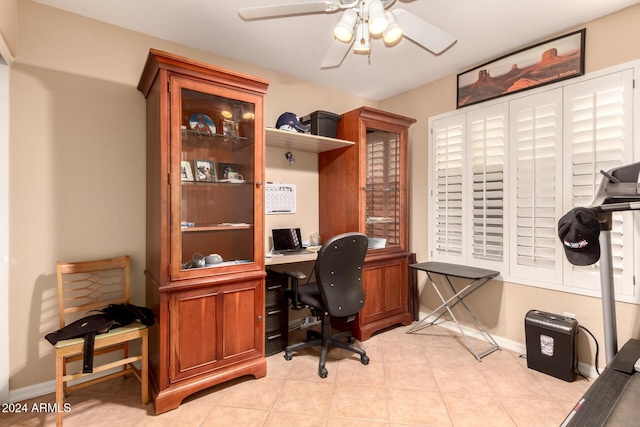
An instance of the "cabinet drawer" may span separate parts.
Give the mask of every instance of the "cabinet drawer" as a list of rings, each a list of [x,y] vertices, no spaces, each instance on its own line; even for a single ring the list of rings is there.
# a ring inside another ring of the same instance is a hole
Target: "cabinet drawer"
[[[266,311],[266,316],[265,331],[269,331],[280,330],[283,323],[283,318],[287,317],[285,312],[279,307],[267,307],[265,311]]]
[[[265,356],[270,356],[278,353],[284,350],[287,344],[287,333],[283,334],[277,331],[275,332],[266,334],[265,341]]]
[[[267,270],[267,275],[265,285],[266,285],[265,294],[265,307],[280,305],[284,298],[285,300],[284,293],[288,285],[287,276],[281,273],[269,270]]]
[[[284,294],[284,288],[279,285],[270,285],[272,286],[267,285],[265,295],[265,306],[269,307],[270,306],[279,305],[284,297],[283,292]]]

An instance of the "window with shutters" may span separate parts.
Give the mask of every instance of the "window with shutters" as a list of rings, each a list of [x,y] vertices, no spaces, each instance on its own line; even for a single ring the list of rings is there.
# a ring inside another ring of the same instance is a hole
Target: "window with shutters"
[[[466,223],[463,213],[463,206],[465,202],[463,195],[463,179],[464,161],[463,150],[466,139],[466,130],[465,115],[457,115],[433,122],[432,131],[433,150],[432,165],[433,169],[431,190],[433,203],[430,203],[432,229],[434,245],[433,249],[438,255],[441,260],[464,263],[466,262],[466,255],[463,251],[463,224]]]
[[[508,138],[508,124],[507,103],[501,103],[489,108],[479,109],[467,114],[468,184],[470,195],[470,204],[466,208],[470,210],[469,233],[471,237],[471,250],[470,254],[474,259],[502,263],[504,256],[504,247],[505,219],[504,215],[505,167],[505,145]]]
[[[632,132],[633,118],[633,69],[626,70],[590,79],[565,87],[564,94],[565,151],[565,184],[571,191],[567,193],[563,209],[567,211],[576,206],[587,206],[592,203],[602,177],[600,170],[606,171],[633,162],[634,156]],[[633,234],[633,214],[629,212],[613,213],[613,224],[611,232],[611,248],[615,289],[618,295],[634,296],[633,280],[634,247],[632,238]],[[599,263],[584,267],[574,266],[566,262],[564,273],[565,286],[582,288],[597,294],[600,288]]]
[[[640,60],[607,70],[461,110],[430,119],[430,240],[430,259],[498,269],[506,281],[596,296],[600,293],[599,263],[584,267],[572,266],[566,259],[557,234],[557,220],[573,207],[591,205],[602,177],[599,172],[638,161],[638,154],[634,151],[633,131],[638,125],[639,96],[634,88],[634,76],[640,68]],[[634,255],[640,242],[633,224],[640,212],[614,213],[611,237],[616,297],[621,301],[640,302],[640,298],[634,288],[635,272],[639,267]]]
[[[400,177],[399,173],[400,159],[400,134],[375,130],[367,130],[367,144],[366,154],[367,158],[366,203],[367,220],[366,227],[368,236],[386,239],[386,247],[399,246],[400,242]]]
[[[562,101],[562,89],[556,89],[510,101],[510,119],[512,124],[510,132],[510,145],[511,173],[513,184],[510,194],[510,216],[513,229],[513,237],[510,242],[510,270],[512,277],[523,278],[535,278],[540,281],[557,284],[561,279],[562,249],[557,243],[556,223],[558,218],[562,216],[560,203],[562,199],[562,123],[561,119]]]

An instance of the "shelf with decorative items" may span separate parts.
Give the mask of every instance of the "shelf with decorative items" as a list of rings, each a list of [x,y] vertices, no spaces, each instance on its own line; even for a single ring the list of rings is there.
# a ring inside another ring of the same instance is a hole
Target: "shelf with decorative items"
[[[297,150],[315,153],[320,153],[341,148],[347,148],[353,146],[354,142],[340,139],[316,135],[288,131],[272,128],[266,128],[266,145],[272,147],[281,148],[289,150]]]

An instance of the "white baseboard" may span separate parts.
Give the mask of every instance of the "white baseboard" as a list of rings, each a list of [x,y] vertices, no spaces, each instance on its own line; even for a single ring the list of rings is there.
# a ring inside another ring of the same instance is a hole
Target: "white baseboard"
[[[9,402],[11,403],[20,402],[52,393],[55,393],[55,380],[53,380],[9,391]],[[119,368],[113,368],[96,374],[84,380],[80,380],[70,381],[69,384],[73,385],[111,374],[112,373],[118,372]],[[141,367],[140,362],[134,362],[134,364],[139,370]]]
[[[500,347],[526,356],[526,348],[525,344],[504,338],[492,335],[494,339]],[[598,376],[594,366],[585,363],[579,362],[578,367],[579,372],[583,375],[590,378],[597,378]],[[478,330],[473,328],[462,325],[460,325],[467,336],[486,341],[486,337]],[[435,324],[440,327],[459,333],[460,332],[455,322],[443,320]],[[428,313],[420,313],[420,319],[422,320]],[[425,320],[425,324],[428,324],[430,320]]]
[[[9,402],[11,403],[20,402],[37,397],[52,393],[55,393],[55,380],[49,381],[29,386],[14,390],[9,390]]]

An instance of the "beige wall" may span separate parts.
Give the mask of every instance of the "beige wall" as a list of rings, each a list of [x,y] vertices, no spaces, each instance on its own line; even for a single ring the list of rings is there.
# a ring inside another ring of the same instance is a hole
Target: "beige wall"
[[[9,65],[16,53],[17,47],[17,0],[3,0],[0,4],[0,56],[4,58]]]
[[[559,292],[545,290],[509,283],[500,283],[475,294],[469,300],[469,304],[494,334],[524,344],[524,319],[528,310],[537,309],[560,314],[567,312],[575,313],[579,322],[595,334],[602,349],[604,345],[601,303],[600,299]],[[429,230],[427,220],[427,174],[428,156],[427,151],[428,117],[455,110],[456,76],[452,75],[404,94],[382,101],[380,108],[415,117],[418,121],[410,130],[411,204],[411,251],[417,253],[417,260],[428,260],[428,248],[427,243]],[[640,4],[587,24],[585,62],[586,73],[640,58],[640,11]],[[619,341],[622,345],[627,339],[640,337],[640,307],[630,304],[618,303],[616,308]],[[592,365],[595,349],[592,339],[580,334],[580,361]],[[427,288],[421,295],[421,304],[426,312],[426,307],[435,308],[437,296]],[[605,365],[605,357],[603,352],[600,357],[600,367]],[[425,283],[425,275],[418,277],[422,288]],[[635,141],[636,150],[640,147],[640,142]]]
[[[270,71],[80,17],[25,0],[18,1],[17,49],[10,73],[11,104],[10,141],[10,263],[9,278],[11,391],[54,379],[52,348],[42,337],[56,328],[54,264],[58,260],[78,260],[127,253],[133,258],[134,303],[143,304],[145,164],[144,97],[135,89],[149,48],[156,48],[269,79],[271,83],[266,100],[266,124],[273,125],[281,112],[290,111],[303,115],[318,109],[342,113],[365,104],[419,119],[410,132],[411,178],[411,247],[421,260],[427,258],[426,194],[427,118],[455,108],[455,75],[400,96],[378,103]],[[492,287],[471,301],[494,333],[523,343],[523,315],[530,308],[573,311],[583,323],[601,336],[599,300],[509,284]],[[298,186],[298,214],[267,216],[266,229],[292,224],[300,225],[306,239],[318,226],[316,155],[295,152],[296,166],[287,165],[283,150],[267,149],[267,180],[294,183]],[[626,41],[638,39],[639,6],[588,25],[587,39],[587,71],[640,57],[640,52]],[[620,337],[638,336],[635,307],[622,304],[618,311]],[[428,292],[423,293],[422,303],[429,306]],[[0,18],[0,32],[10,28]]]

